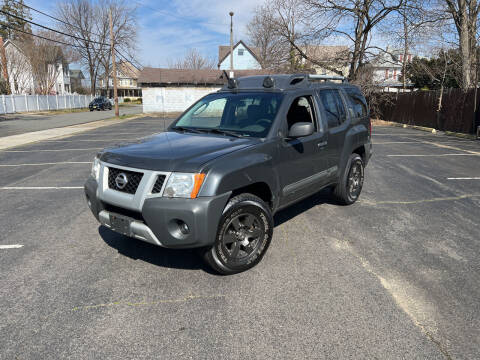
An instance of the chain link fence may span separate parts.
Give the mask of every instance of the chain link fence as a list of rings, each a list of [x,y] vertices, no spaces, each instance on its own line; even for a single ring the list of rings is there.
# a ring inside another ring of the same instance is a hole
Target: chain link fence
[[[82,108],[86,108],[93,99],[95,97],[91,95],[1,95],[0,100],[0,114],[16,113],[21,112],[28,112],[43,111]]]

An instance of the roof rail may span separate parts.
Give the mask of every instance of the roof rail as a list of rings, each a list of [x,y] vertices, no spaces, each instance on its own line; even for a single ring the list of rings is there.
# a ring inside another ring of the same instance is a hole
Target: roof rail
[[[308,74],[308,79],[311,80],[324,80],[322,81],[337,80],[344,82],[342,83],[347,83],[348,81],[347,77],[341,76],[321,75],[312,74]]]

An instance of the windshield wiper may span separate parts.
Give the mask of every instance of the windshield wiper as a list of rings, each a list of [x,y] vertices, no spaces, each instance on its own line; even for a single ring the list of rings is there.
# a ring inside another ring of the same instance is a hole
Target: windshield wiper
[[[171,129],[186,132],[191,132],[200,134],[201,132],[201,131],[191,128],[179,126],[176,126]]]
[[[224,130],[214,128],[212,129],[201,129],[203,130],[210,133],[213,133],[226,135],[239,138],[243,137],[243,135],[237,133],[232,131]]]

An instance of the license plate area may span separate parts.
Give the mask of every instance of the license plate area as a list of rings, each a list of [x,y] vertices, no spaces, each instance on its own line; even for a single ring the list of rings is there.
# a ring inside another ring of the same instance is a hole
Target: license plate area
[[[113,230],[127,236],[130,236],[130,225],[132,221],[132,219],[128,217],[121,215],[113,213],[110,213],[110,225],[112,229]]]

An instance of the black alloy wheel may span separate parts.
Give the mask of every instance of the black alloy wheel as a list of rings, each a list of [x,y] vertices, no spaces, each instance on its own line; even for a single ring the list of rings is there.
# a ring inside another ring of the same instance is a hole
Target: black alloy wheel
[[[359,197],[363,187],[364,179],[364,163],[362,157],[358,154],[354,153],[350,155],[343,173],[338,184],[334,187],[334,195],[341,204],[346,205],[353,204]]]
[[[258,247],[260,243],[260,237],[264,234],[265,230],[261,220],[257,215],[250,212],[243,212],[232,218],[224,229],[222,236],[222,244],[221,244],[223,252],[229,259],[229,261],[237,262],[242,260],[251,256]]]
[[[364,176],[364,172],[363,163],[361,159],[355,159],[351,166],[348,177],[347,183],[347,187],[348,193],[350,198],[356,200],[360,194],[363,186]]]
[[[256,265],[263,257],[267,250],[272,238],[274,223],[270,208],[263,200],[254,195],[245,193],[236,196],[229,200],[219,223],[217,234],[214,245],[209,248],[203,250],[203,256],[205,260],[213,269],[222,274],[235,274],[249,269]]]

